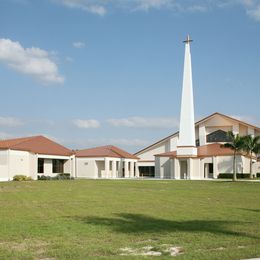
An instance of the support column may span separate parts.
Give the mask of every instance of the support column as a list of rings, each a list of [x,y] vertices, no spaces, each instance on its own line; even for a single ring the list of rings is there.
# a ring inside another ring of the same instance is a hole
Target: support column
[[[105,158],[105,176],[103,177],[108,178],[109,178],[110,162],[108,158]]]
[[[124,162],[125,176],[125,178],[129,178],[129,163],[126,159]]]
[[[122,159],[119,159],[121,160],[117,163],[119,164],[118,167],[119,168],[118,171],[118,177],[121,178],[123,177],[123,165],[124,163]]]
[[[173,179],[175,178],[175,170],[174,159],[170,159],[170,178]]]
[[[138,165],[138,162],[135,162],[135,175],[138,179],[140,176]]]
[[[213,159],[213,177],[216,178],[217,178],[219,173],[218,168],[218,158],[215,156]]]
[[[134,176],[134,161],[131,161],[130,164],[130,178],[133,178]]]
[[[195,178],[193,171],[194,173],[194,169],[193,160],[192,158],[189,158],[188,161],[187,177],[187,179],[194,179],[194,176]]]
[[[112,162],[112,178],[117,178],[116,174],[116,170],[117,162],[118,161],[114,160]]]
[[[180,179],[180,164],[178,159],[176,158],[174,158],[174,171],[175,179]]]

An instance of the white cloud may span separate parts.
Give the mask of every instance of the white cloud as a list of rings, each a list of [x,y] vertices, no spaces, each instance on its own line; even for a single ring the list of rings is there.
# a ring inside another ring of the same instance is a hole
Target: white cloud
[[[132,2],[136,2],[136,10],[143,10],[148,11],[150,9],[159,9],[163,7],[171,7],[173,3],[173,1],[171,0],[137,0]]]
[[[67,56],[66,58],[65,56],[65,60],[68,62],[73,62],[75,60],[71,57]]]
[[[78,49],[83,48],[85,47],[85,43],[83,42],[77,41],[79,42],[74,42],[73,45],[75,48],[80,48]]]
[[[257,6],[251,9],[247,10],[247,14],[252,18],[257,21],[260,21],[260,5]]]
[[[68,140],[68,139],[63,142],[65,146],[71,147],[73,149],[83,149],[100,146],[109,145],[113,145],[124,148],[125,147],[130,147],[135,149],[149,145],[152,141],[135,138],[131,139],[127,138],[89,138],[87,139],[80,139],[76,140],[74,139]]]
[[[85,11],[102,16],[106,14],[107,10],[106,9],[102,4],[103,1],[97,0],[96,3],[93,3],[93,0],[51,0],[53,1],[63,5],[69,8],[80,9],[84,11]]]
[[[148,11],[152,9],[167,9],[171,10],[175,12],[204,12],[218,8],[231,8],[235,6],[242,5],[245,9],[246,14],[258,21],[260,20],[260,11],[259,0],[184,0],[186,1],[180,0],[94,0],[49,0],[58,3],[70,8],[75,8],[79,9],[102,16],[106,14],[108,7],[120,9],[124,9],[132,11]]]
[[[24,124],[23,123],[20,119],[19,119],[12,117],[0,117],[0,126],[11,127],[16,127]]]
[[[73,121],[73,124],[79,128],[99,128],[100,126],[100,122],[94,119],[83,120],[81,119],[77,119]]]
[[[135,117],[128,117],[130,118],[112,119],[108,119],[107,122],[111,125],[116,127],[120,127],[139,128],[173,128],[178,127],[179,123],[177,122],[179,121],[174,118],[153,118]]]
[[[0,62],[17,71],[23,74],[29,75],[37,79],[41,82],[45,84],[60,84],[64,82],[64,76],[59,75],[58,68],[54,61],[52,61],[48,52],[39,48],[32,47],[30,48],[25,48],[18,42],[13,41],[9,39],[0,39]]]

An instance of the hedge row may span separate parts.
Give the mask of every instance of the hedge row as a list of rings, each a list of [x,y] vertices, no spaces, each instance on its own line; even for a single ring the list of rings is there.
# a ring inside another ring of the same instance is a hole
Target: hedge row
[[[218,176],[219,179],[232,179],[233,177],[233,173],[220,173]],[[246,179],[250,178],[250,174],[248,173],[238,173],[236,174],[238,179]],[[257,176],[255,177],[260,178],[260,173],[257,173]]]
[[[70,180],[74,179],[72,176],[71,178],[69,173],[60,173],[62,174],[57,174],[57,175],[53,177],[44,175],[38,175],[38,180]]]

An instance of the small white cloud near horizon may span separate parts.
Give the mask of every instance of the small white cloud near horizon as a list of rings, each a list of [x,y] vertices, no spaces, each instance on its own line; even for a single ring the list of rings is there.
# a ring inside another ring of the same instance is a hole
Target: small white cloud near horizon
[[[259,21],[260,21],[260,3],[259,5],[251,9],[247,10],[247,15],[254,19],[254,20]]]
[[[175,128],[179,126],[179,122],[177,119],[173,118],[154,118],[136,117],[131,117],[127,118],[113,119],[108,119],[107,122],[111,125],[115,127],[120,127],[139,128],[156,128],[160,129],[167,128]]]
[[[92,128],[99,128],[100,126],[100,122],[98,120],[92,119],[82,120],[84,119],[76,119],[72,121],[74,122],[73,123],[76,127],[81,128],[87,128],[85,129]]]
[[[95,147],[99,146],[114,145],[120,147],[133,147],[131,148],[139,147],[143,147],[148,145],[152,142],[147,140],[135,138],[131,139],[125,138],[87,138],[89,139],[77,140],[67,140],[63,143],[68,146],[75,150],[76,149],[86,149]]]
[[[73,42],[73,47],[80,49],[81,49],[85,47],[85,43],[80,41],[76,41],[78,42]]]
[[[100,16],[104,16],[107,12],[106,8],[102,5],[101,1],[95,1],[98,3],[93,4],[93,1],[85,0],[52,0],[52,2],[56,2],[56,3],[60,4],[69,8],[75,9],[79,9],[90,13],[96,14]]]
[[[50,58],[51,54],[42,49],[34,47],[28,48],[24,48],[19,42],[8,39],[1,38],[0,41],[0,62],[12,69],[20,73],[31,76],[36,79],[42,83],[47,85],[52,84],[62,84],[65,80],[63,76],[59,75],[58,68],[57,64]]]
[[[24,124],[20,119],[12,117],[0,117],[0,126],[11,127],[15,127],[20,126]]]

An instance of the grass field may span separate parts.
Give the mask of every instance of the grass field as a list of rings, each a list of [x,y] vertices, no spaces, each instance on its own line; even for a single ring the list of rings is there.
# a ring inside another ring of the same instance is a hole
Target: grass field
[[[120,254],[141,254],[137,256],[129,256],[129,258],[147,258],[147,256],[139,256],[143,253],[149,253],[162,254],[162,258],[170,258],[170,248],[179,247],[180,254],[177,259],[240,259],[260,257],[260,183],[208,181],[180,181],[82,180],[73,181],[44,181],[0,183],[0,259],[85,259],[103,257],[112,258],[125,258]]]

